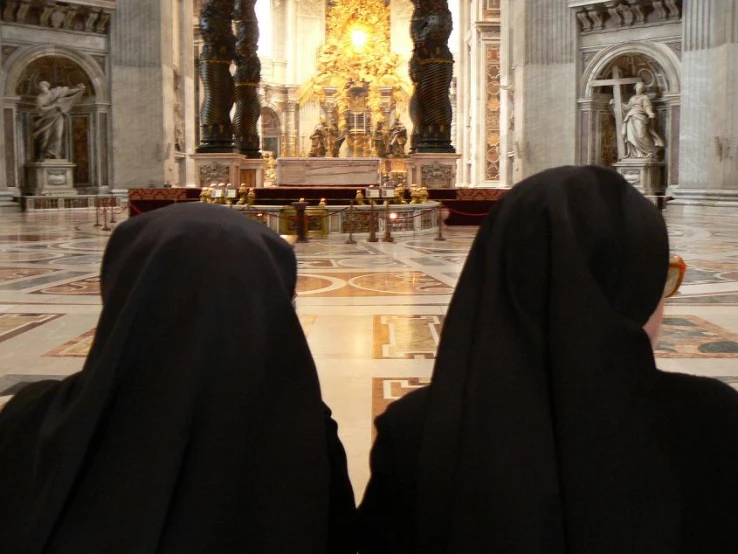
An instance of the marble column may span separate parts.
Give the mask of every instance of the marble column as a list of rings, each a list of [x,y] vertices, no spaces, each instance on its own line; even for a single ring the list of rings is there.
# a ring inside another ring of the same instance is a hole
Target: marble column
[[[577,147],[576,132],[577,104],[577,36],[574,11],[569,8],[566,2],[546,0],[522,0],[511,3],[514,13],[509,20],[515,30],[512,55],[515,62],[514,150],[516,155],[514,177],[516,181],[550,167],[575,163]]]
[[[452,17],[446,0],[415,0],[411,24],[411,34],[414,46],[409,68],[410,77],[414,85],[414,91],[410,101],[410,114],[413,125],[411,140],[411,153],[455,153],[451,143],[452,105],[450,99],[450,88],[453,72],[453,57],[447,44],[452,30]]]
[[[679,182],[674,194],[678,201],[715,204],[738,204],[738,77],[738,0],[688,0],[684,2],[683,25],[683,64],[680,136],[682,141]]]
[[[200,16],[200,27],[203,46],[200,56],[200,74],[203,97],[200,114],[201,135],[197,153],[232,152],[234,148],[233,139],[233,129],[230,117],[230,111],[234,102],[234,84],[230,71],[230,66],[234,57],[235,39],[232,29],[233,0],[204,0]]]
[[[236,35],[235,58],[236,70],[234,78],[235,90],[235,103],[236,109],[233,120],[233,131],[238,152],[250,158],[261,158],[260,139],[257,127],[260,115],[261,106],[257,91],[261,78],[261,64],[257,54],[259,31],[255,10],[255,0],[236,0],[233,14],[233,18],[236,28]]]

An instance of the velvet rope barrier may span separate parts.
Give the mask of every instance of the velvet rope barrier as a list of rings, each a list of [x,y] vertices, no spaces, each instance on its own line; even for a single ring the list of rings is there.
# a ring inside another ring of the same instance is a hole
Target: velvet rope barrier
[[[471,217],[477,217],[482,218],[487,216],[489,212],[487,212],[480,214],[469,213],[465,212],[445,206],[446,209],[451,213],[464,216]]]

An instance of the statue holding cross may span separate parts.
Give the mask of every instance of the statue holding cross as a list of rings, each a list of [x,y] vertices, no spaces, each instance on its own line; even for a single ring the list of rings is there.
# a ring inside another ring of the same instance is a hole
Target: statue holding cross
[[[653,127],[656,116],[650,98],[645,93],[645,86],[639,78],[621,78],[620,68],[616,66],[613,70],[613,78],[593,81],[589,86],[594,87],[612,86],[614,95],[613,101],[616,126],[616,131],[619,160],[638,158],[656,159],[664,146],[664,141]],[[621,86],[635,85],[635,94],[626,105],[623,102]]]

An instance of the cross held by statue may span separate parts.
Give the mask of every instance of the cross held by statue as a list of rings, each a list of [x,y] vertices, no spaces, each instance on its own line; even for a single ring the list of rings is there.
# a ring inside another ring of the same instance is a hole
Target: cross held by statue
[[[618,158],[620,161],[626,157],[626,150],[625,141],[623,133],[623,107],[624,107],[622,90],[621,86],[634,85],[643,82],[639,77],[622,77],[620,68],[616,66],[613,69],[613,74],[611,79],[607,79],[595,80],[589,83],[590,88],[613,87],[613,95],[614,111],[616,127]]]

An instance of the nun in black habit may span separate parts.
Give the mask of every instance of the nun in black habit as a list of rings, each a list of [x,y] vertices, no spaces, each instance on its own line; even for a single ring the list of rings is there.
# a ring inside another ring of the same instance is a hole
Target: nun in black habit
[[[351,553],[354,503],[343,449],[328,409],[323,405],[315,367],[292,303],[296,282],[296,259],[289,245],[265,227],[221,206],[178,205],[133,218],[115,229],[104,256],[101,277],[103,308],[91,350],[82,370],[62,381],[33,384],[19,392],[0,413],[0,551],[4,554],[90,554]]]
[[[599,167],[548,170],[520,183],[492,210],[475,240],[448,311],[431,385],[392,404],[376,422],[378,433],[371,457],[372,475],[360,511],[360,553],[621,554],[738,553],[738,393],[716,380],[657,371],[650,341],[659,325],[669,262],[668,239],[664,221],[653,205],[616,173]]]

